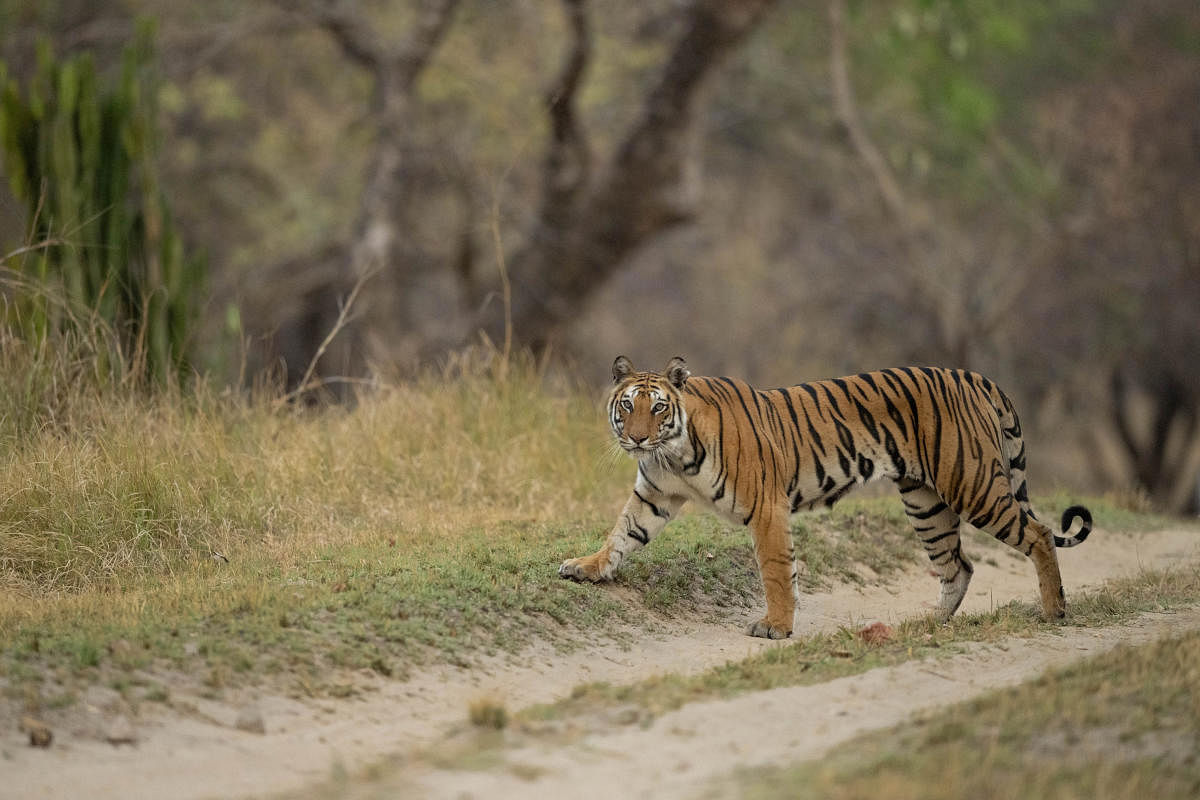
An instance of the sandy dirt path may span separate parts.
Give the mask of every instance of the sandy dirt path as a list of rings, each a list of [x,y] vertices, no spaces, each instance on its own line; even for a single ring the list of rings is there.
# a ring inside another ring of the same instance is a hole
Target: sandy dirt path
[[[809,686],[761,691],[726,700],[696,702],[657,717],[646,728],[610,715],[582,722],[585,729],[525,737],[500,752],[498,763],[470,769],[437,768],[425,760],[412,760],[379,779],[338,792],[341,798],[409,797],[499,800],[569,796],[576,800],[609,800],[613,797],[653,800],[738,797],[739,770],[788,765],[819,757],[840,743],[867,732],[895,726],[919,712],[928,712],[1032,679],[1053,668],[1108,651],[1119,644],[1141,644],[1200,628],[1200,609],[1173,614],[1147,614],[1126,625],[1097,629],[1068,629],[1061,635],[1046,635],[994,645],[972,644],[962,654],[935,659],[923,659]]]
[[[517,658],[497,658],[470,669],[440,667],[406,683],[359,675],[368,691],[354,699],[304,702],[250,692],[229,692],[220,701],[206,700],[188,685],[171,686],[172,710],[146,703],[132,720],[137,744],[114,747],[103,739],[121,710],[110,693],[95,691],[56,730],[55,745],[47,750],[30,748],[13,723],[0,729],[0,797],[187,798],[248,797],[298,791],[339,771],[353,773],[369,764],[439,747],[449,730],[462,723],[469,703],[482,696],[494,697],[511,709],[558,699],[584,681],[630,682],[660,672],[692,673],[778,645],[742,635],[738,622],[674,621],[669,633],[635,636],[623,647],[603,643],[564,655],[538,642]],[[606,738],[595,746],[621,754],[638,747],[662,761],[682,795],[740,763],[724,741],[721,758],[709,757],[699,743],[700,734],[724,726],[713,703],[694,704],[656,720],[648,732],[621,728],[595,734]],[[1143,534],[1109,534],[1099,529],[1083,547],[1059,552],[1068,593],[1137,571],[1200,558],[1200,534],[1182,529]],[[877,621],[894,622],[925,612],[937,593],[937,582],[920,570],[892,581],[863,588],[848,586],[803,597],[797,620],[796,635]],[[523,779],[508,773],[445,773],[413,762],[393,780],[420,787],[414,796],[492,796],[502,778],[512,783],[513,796],[532,797],[562,790],[565,768],[580,764],[578,752],[543,748],[544,763],[521,751]],[[963,610],[986,610],[1017,598],[1035,600],[1036,584],[1031,564],[1000,549],[983,552]],[[1015,651],[1029,647],[1032,675],[1059,659],[1079,658],[1118,641],[1156,635],[1160,624],[1144,620],[1090,640],[1093,632],[1078,632],[1090,643],[1062,646],[1063,636],[1044,644],[1022,643],[998,658],[1012,660]],[[885,693],[928,697],[943,678],[907,664],[913,674],[879,675]],[[764,721],[778,702],[797,709],[815,705],[801,695],[765,699],[760,692],[735,701],[750,704],[729,714]],[[265,735],[236,729],[236,718],[249,705],[261,710]],[[635,737],[677,727],[675,751],[656,751],[664,736]],[[963,688],[962,678],[940,666],[934,669]],[[855,719],[880,718],[873,702]],[[926,681],[923,690],[908,689],[900,680]],[[471,782],[480,777],[491,781],[486,789]],[[615,755],[607,767],[626,769]],[[795,760],[801,751],[789,746],[787,758]],[[985,652],[955,658],[986,658]],[[911,711],[896,709],[897,721]],[[818,689],[824,698],[832,683]]]

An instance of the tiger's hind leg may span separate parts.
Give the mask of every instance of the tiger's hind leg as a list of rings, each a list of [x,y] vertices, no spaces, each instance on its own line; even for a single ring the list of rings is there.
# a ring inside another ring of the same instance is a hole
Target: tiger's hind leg
[[[1028,556],[1035,563],[1044,615],[1048,620],[1064,617],[1066,606],[1053,531],[1037,519],[1029,501],[1026,477],[1026,450],[1018,417],[1009,400],[997,389],[991,400],[999,417],[1003,438],[1003,456],[999,472],[1008,478],[994,481],[990,492],[976,512],[963,514],[971,523]]]
[[[997,482],[996,490],[1005,493],[991,499],[982,506],[989,510],[968,518],[972,524],[1029,557],[1034,563],[1037,575],[1044,617],[1049,621],[1065,617],[1066,603],[1052,530],[1029,513],[1012,493],[1008,482]]]
[[[973,566],[961,551],[960,532],[961,519],[958,514],[947,506],[934,489],[922,483],[906,481],[900,484],[901,495],[907,515],[923,545],[941,584],[936,613],[943,621],[949,619],[961,605],[973,574]]]

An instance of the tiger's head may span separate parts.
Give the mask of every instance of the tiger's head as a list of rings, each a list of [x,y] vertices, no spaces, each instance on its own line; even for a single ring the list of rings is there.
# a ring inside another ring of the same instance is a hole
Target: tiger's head
[[[619,445],[627,452],[638,458],[655,454],[666,444],[678,438],[686,429],[686,418],[680,393],[690,373],[684,360],[679,357],[672,358],[662,373],[636,371],[628,357],[618,355],[613,364],[612,371],[615,384],[608,403],[610,425]]]

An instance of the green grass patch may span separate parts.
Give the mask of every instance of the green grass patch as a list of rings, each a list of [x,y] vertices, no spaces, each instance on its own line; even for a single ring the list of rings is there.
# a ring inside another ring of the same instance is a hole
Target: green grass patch
[[[740,796],[760,799],[788,797],[929,799],[974,797],[1104,798],[1111,800],[1142,800],[1146,798],[1192,798],[1200,796],[1200,632],[1138,648],[1125,646],[1022,685],[947,709],[928,719],[844,743],[818,762],[742,775],[738,782]]]
[[[507,523],[464,531],[447,542],[433,538],[402,548],[391,541],[325,547],[304,563],[282,567],[264,555],[236,558],[227,563],[206,559],[201,566],[166,581],[144,580],[119,593],[66,595],[42,611],[10,622],[0,649],[0,662],[11,683],[37,682],[65,671],[75,680],[98,681],[160,663],[203,676],[213,690],[271,675],[295,676],[300,692],[323,693],[329,670],[366,668],[388,677],[403,678],[413,666],[433,660],[467,665],[490,653],[519,650],[534,635],[569,646],[614,633],[623,624],[655,623],[646,610],[669,614],[697,613],[699,605],[717,601],[745,606],[759,589],[747,539],[705,517],[684,517],[660,547],[651,547],[617,583],[647,598],[641,609],[610,588],[560,580],[555,569],[562,559],[594,549],[608,527]]]
[[[824,589],[835,583],[864,583],[878,576],[886,577],[920,562],[925,558],[898,497],[857,498],[852,496],[831,508],[797,514],[791,527],[797,556],[804,566],[800,576],[802,590]]]

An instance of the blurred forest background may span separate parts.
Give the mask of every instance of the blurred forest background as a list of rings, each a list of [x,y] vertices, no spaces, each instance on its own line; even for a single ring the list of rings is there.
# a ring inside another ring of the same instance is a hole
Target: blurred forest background
[[[809,3],[762,0],[0,0],[0,57],[9,108],[0,196],[0,247],[7,271],[46,279],[49,250],[88,256],[85,213],[54,199],[49,178],[13,187],[20,153],[35,153],[14,98],[52,94],[49,65],[85,56],[99,83],[116,84],[124,64],[129,105],[152,129],[121,137],[141,199],[130,225],[146,238],[146,264],[124,314],[162,317],[164,357],[233,383],[274,368],[289,381],[402,377],[486,340],[499,350],[528,349],[601,385],[617,352],[656,368],[678,352],[701,374],[732,374],[772,386],[897,364],[964,366],[992,375],[1011,393],[1034,440],[1035,485],[1117,489],[1173,510],[1197,512],[1200,501],[1200,5],[1194,0],[825,0]]]

